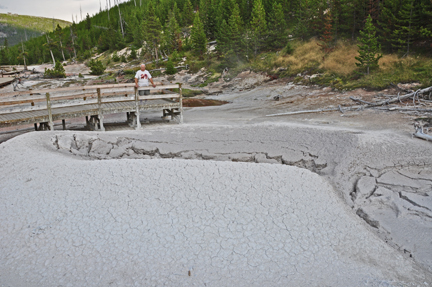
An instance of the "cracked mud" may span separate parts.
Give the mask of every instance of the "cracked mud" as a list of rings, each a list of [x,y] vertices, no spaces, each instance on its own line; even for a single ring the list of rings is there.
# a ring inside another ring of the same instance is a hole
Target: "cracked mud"
[[[225,126],[186,125],[148,129],[139,132],[87,133],[61,132],[33,133],[18,137],[0,145],[1,173],[4,179],[0,188],[0,274],[0,286],[141,286],[152,285],[189,286],[194,285],[217,286],[413,286],[432,284],[431,267],[431,201],[432,180],[430,147],[421,142],[371,133],[360,134],[346,130],[318,129],[302,126],[278,124],[258,124],[233,127]],[[404,153],[409,146],[409,159]]]

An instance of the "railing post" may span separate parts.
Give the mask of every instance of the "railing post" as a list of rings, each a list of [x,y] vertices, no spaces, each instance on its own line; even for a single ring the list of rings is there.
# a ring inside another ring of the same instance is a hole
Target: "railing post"
[[[101,93],[101,89],[99,88],[97,88],[98,100],[98,116],[100,125],[100,129],[101,131],[105,131],[105,129],[103,123],[103,117],[102,104]]]
[[[51,107],[50,94],[48,93],[46,93],[47,106],[49,121],[49,126],[51,131],[55,130],[54,129],[54,123],[53,123]]]
[[[140,129],[141,127],[140,119],[139,104],[139,96],[138,89],[139,88],[135,87],[135,98],[136,110],[135,114],[136,118],[136,129]]]
[[[182,83],[179,83],[179,90],[180,96],[179,100],[180,106],[180,123],[183,123],[183,113],[182,98]]]

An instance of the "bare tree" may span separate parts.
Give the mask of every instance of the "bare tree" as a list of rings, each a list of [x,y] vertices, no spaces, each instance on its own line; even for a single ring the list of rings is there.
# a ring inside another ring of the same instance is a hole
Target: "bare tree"
[[[47,34],[46,33],[47,44],[44,44],[49,48],[50,52],[50,53],[52,57],[54,67],[55,65],[55,60],[54,56],[52,52],[52,48],[55,47],[55,43],[51,42]]]
[[[118,0],[117,1],[117,5],[119,13],[120,23],[122,36],[124,37],[123,21],[122,20],[121,13]]]

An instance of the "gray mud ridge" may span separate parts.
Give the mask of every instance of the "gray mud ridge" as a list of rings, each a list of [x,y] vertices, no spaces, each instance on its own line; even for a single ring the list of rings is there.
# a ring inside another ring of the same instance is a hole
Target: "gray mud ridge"
[[[364,133],[346,130],[321,129],[277,124],[259,124],[236,127],[228,126],[192,126],[173,127],[157,130],[147,130],[141,134],[95,134],[71,133],[55,135],[52,139],[54,146],[62,152],[73,154],[85,159],[137,159],[166,158],[223,161],[264,163],[287,165],[308,169],[326,178],[330,182],[358,216],[365,220],[384,240],[407,256],[413,258],[432,273],[432,156],[430,143],[404,137],[396,134],[374,133]]]
[[[181,127],[118,133],[36,132],[17,137],[0,145],[0,172],[3,176],[0,196],[0,286],[264,286],[431,286],[432,275],[409,257],[391,247],[373,233],[370,227],[351,210],[325,178],[333,178],[349,200],[360,176],[370,176],[371,172],[347,159],[360,152],[363,144],[362,136],[346,132],[325,131],[281,125],[251,125],[234,128],[185,125]],[[285,164],[300,164],[302,158],[322,176],[302,168],[291,167]],[[231,161],[267,160],[276,164],[258,164]],[[186,157],[208,157],[214,160],[176,159],[177,154]],[[410,147],[421,155],[422,146]],[[154,159],[134,160],[129,158],[149,158]],[[376,166],[379,177],[383,170]],[[308,142],[300,140],[301,134]]]

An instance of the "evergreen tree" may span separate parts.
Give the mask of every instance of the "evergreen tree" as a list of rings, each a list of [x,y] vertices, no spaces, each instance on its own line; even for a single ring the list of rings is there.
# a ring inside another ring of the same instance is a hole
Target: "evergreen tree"
[[[180,50],[181,46],[180,29],[173,11],[170,11],[169,14],[168,23],[167,21],[165,32],[164,30],[165,45],[168,50],[168,54],[174,51],[175,50]]]
[[[193,26],[191,31],[191,35],[192,47],[195,53],[202,55],[205,53],[207,46],[207,41],[203,25],[200,19],[199,13],[198,11],[195,15]]]
[[[267,29],[267,23],[265,17],[265,12],[261,0],[255,0],[251,16],[252,18],[250,24],[253,39],[252,40],[255,56],[261,49],[265,48],[266,39],[268,34]]]
[[[242,20],[240,16],[239,6],[235,3],[233,11],[228,23],[229,27],[230,47],[237,56],[239,56],[242,48],[242,31],[243,25]]]
[[[359,62],[355,64],[359,67],[362,67],[366,69],[367,74],[369,74],[370,70],[374,68],[378,68],[378,62],[382,55],[378,53],[381,47],[378,43],[376,35],[376,31],[374,26],[372,22],[372,17],[369,15],[366,20],[365,26],[364,30],[360,31],[360,36],[358,40],[361,44],[358,45],[359,49],[359,56],[354,58]]]
[[[219,4],[217,10],[215,11],[216,21],[216,33],[218,34],[223,32],[221,27],[222,23],[225,19],[226,23],[229,23],[229,18],[231,17],[233,9],[234,9],[235,0],[219,0]]]
[[[268,42],[269,42],[272,48],[279,49],[285,46],[287,41],[286,24],[285,20],[282,6],[280,3],[274,2],[272,8],[269,18],[268,24],[269,28],[269,38]]]
[[[392,51],[394,47],[392,44],[393,31],[395,30],[395,26],[397,22],[397,15],[399,8],[399,0],[388,0],[381,3],[381,11],[378,22],[379,32],[379,40],[383,45],[384,49],[388,51]]]
[[[86,23],[85,21],[86,25],[85,26],[87,30],[91,30],[92,25],[91,23],[91,19],[88,13],[87,12],[86,19]]]
[[[168,60],[166,64],[166,69],[165,73],[169,75],[172,75],[176,73],[177,72],[172,61],[170,60]]]
[[[209,0],[200,0],[199,10],[202,23],[203,23],[205,31],[207,38],[212,39],[216,38],[216,28],[215,5],[215,1]]]
[[[223,20],[221,25],[220,27],[220,31],[218,34],[217,44],[216,49],[223,54],[224,53],[231,49],[231,37],[230,30],[229,26],[225,20]]]
[[[413,24],[414,19],[417,16],[414,9],[414,0],[405,0],[402,4],[398,12],[398,16],[396,20],[395,28],[392,33],[392,44],[395,49],[402,53],[409,54],[410,50],[410,45],[412,41],[415,27]]]
[[[323,34],[320,39],[321,43],[318,44],[326,54],[330,53],[333,49],[332,44],[333,43],[332,26],[331,21],[332,23],[332,18],[330,12],[326,14],[325,21],[324,30]]]
[[[152,51],[154,51],[154,55],[155,59],[159,59],[158,53],[158,49],[160,41],[161,36],[160,38],[162,28],[159,19],[156,15],[153,6],[152,2],[150,2],[148,7],[147,18],[145,22],[145,26],[143,27],[144,33],[144,37],[147,44]]]
[[[194,13],[192,5],[190,0],[186,0],[184,5],[183,12],[183,18],[182,16],[183,21],[183,25],[187,26],[191,25],[194,20]]]

